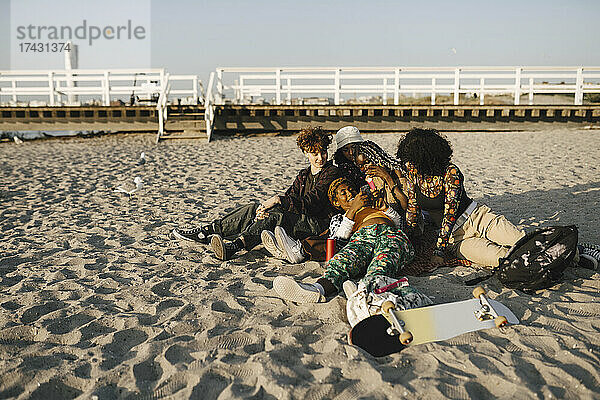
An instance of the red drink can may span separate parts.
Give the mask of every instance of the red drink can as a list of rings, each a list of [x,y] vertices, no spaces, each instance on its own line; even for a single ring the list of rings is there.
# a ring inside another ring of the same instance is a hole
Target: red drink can
[[[328,238],[326,241],[326,261],[330,260],[334,255],[335,254],[335,250],[336,240],[331,238]]]

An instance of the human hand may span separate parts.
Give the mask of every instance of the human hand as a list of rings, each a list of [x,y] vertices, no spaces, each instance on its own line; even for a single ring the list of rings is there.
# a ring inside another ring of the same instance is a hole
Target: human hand
[[[381,191],[376,189],[377,190],[371,191],[371,194],[373,198],[373,208],[380,209],[378,210],[385,211],[389,206],[383,196]]]
[[[256,212],[255,220],[259,220],[264,218],[269,215],[268,214],[268,213],[264,206],[262,204],[257,207]]]
[[[262,208],[262,211],[265,211],[273,207],[278,204],[280,204],[280,197],[277,195],[275,195],[270,198],[262,203],[259,207],[260,208]]]
[[[369,204],[371,199],[371,194],[367,193],[361,191],[361,192],[357,194],[351,202],[351,209],[355,210],[356,211],[361,208],[364,207]]]
[[[389,186],[393,186],[393,179],[386,169],[382,167],[377,165],[370,164],[366,166],[365,171],[366,176],[371,177],[378,177],[382,179],[387,182]]]

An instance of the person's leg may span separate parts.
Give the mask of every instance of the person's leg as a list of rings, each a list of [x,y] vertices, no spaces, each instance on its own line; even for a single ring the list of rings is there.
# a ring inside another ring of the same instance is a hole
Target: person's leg
[[[470,237],[462,240],[455,246],[457,256],[468,260],[480,265],[493,267],[497,267],[499,264],[499,259],[505,257],[510,248],[507,246],[502,246],[485,238],[479,237]]]
[[[244,242],[244,247],[248,250],[252,249],[261,242],[261,235],[263,230],[273,231],[276,226],[281,226],[290,238],[301,240],[309,236],[318,235],[328,228],[328,221],[323,220],[319,220],[309,216],[292,213],[282,210],[278,205],[268,211],[268,215],[265,218],[257,220],[247,226],[240,236]]]
[[[375,239],[376,225],[373,225],[362,228],[352,236],[349,243],[328,261],[323,278],[330,282],[336,290],[336,292],[342,290],[343,282],[351,278],[362,276],[366,271],[367,267],[373,256],[373,251]]]
[[[274,279],[273,284],[273,288],[283,299],[301,303],[315,303],[323,301],[326,297],[334,295],[342,289],[343,282],[352,276],[356,276],[364,272],[367,264],[372,257],[372,253],[371,236],[368,231],[368,226],[353,235],[350,243],[334,256],[328,263],[323,277],[319,278],[316,283],[308,283],[298,282],[292,278],[284,276],[279,276]]]
[[[278,206],[269,209],[265,217],[260,219],[255,219],[257,204],[241,207],[220,220],[215,224],[219,226],[222,234],[217,233],[211,240],[211,246],[217,257],[218,258],[224,260],[230,259],[235,253],[242,249],[251,250],[262,242],[261,235],[263,231],[273,231],[276,226],[289,226],[293,227],[297,225],[298,220],[302,219],[301,215],[291,213],[284,211]],[[231,239],[238,237],[232,242],[228,243],[223,238],[227,233]],[[239,228],[243,231],[238,232]]]
[[[289,214],[281,221],[281,225],[290,236],[295,239],[302,240],[308,237],[320,235],[325,231],[328,231],[330,219],[319,219],[303,214],[300,215],[296,214]]]
[[[261,243],[261,235],[263,230],[273,231],[276,226],[281,225],[285,218],[293,219],[293,215],[286,215],[290,213],[284,212],[278,205],[269,210],[267,216],[261,219],[254,220],[249,224],[245,228],[241,233],[240,237],[244,243],[244,248],[249,251]]]
[[[376,228],[376,235],[373,254],[366,271],[365,275],[362,279],[366,287],[368,292],[372,291],[376,277],[382,275],[390,277],[395,277],[401,269],[413,260],[415,252],[408,238],[401,230],[384,225],[374,225]]]
[[[214,231],[212,233],[217,234],[225,238],[231,239],[235,238],[246,229],[255,221],[256,215],[256,210],[260,204],[257,203],[251,203],[239,207],[222,217],[213,221],[211,225]]]
[[[493,213],[490,208],[484,205],[479,205],[469,217],[467,223],[470,223],[480,235],[476,235],[502,246],[512,246],[521,238],[526,234],[520,230],[503,216]]]
[[[495,214],[485,205],[479,205],[469,217],[465,223],[452,234],[449,242],[457,257],[466,259],[480,265],[495,267],[499,265],[499,259],[505,256],[512,245],[526,234],[518,229],[503,216]]]

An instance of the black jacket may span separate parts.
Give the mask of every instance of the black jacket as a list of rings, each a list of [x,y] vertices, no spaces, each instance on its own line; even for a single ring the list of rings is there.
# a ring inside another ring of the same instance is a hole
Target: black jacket
[[[287,190],[284,195],[280,195],[281,205],[284,210],[298,214],[305,214],[317,218],[324,219],[328,219],[333,215],[339,212],[330,204],[328,196],[328,190],[331,182],[342,176],[339,169],[333,165],[332,161],[327,161],[324,166],[315,178],[315,184],[312,190],[302,196],[302,193],[308,177],[311,173],[310,166],[304,169],[300,170],[292,185]]]

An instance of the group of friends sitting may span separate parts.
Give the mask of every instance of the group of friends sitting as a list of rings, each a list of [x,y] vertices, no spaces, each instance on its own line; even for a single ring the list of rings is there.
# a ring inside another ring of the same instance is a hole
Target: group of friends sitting
[[[230,260],[243,250],[250,250],[261,244],[275,257],[295,264],[307,260],[326,261],[326,239],[334,239],[336,252],[326,263],[323,275],[315,283],[299,282],[292,278],[283,276],[274,278],[273,288],[283,299],[303,303],[322,302],[340,292],[346,280],[361,280],[368,292],[375,289],[378,276],[396,277],[409,265],[427,232],[433,232],[436,237],[430,247],[428,263],[433,268],[446,264],[449,259],[467,260],[474,264],[491,268],[496,267],[512,246],[525,234],[503,216],[495,213],[488,207],[471,199],[465,191],[463,173],[452,161],[453,150],[448,140],[435,129],[414,128],[400,138],[394,158],[373,141],[365,140],[355,126],[345,126],[334,137],[319,127],[304,128],[297,137],[297,144],[311,165],[299,171],[293,183],[285,192],[260,203],[254,202],[239,207],[206,225],[191,229],[173,229],[173,236],[210,245],[217,259]],[[328,150],[333,140],[335,149],[333,160],[328,160]]]

